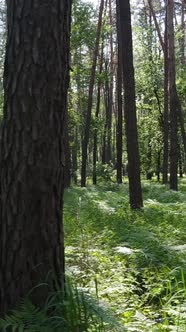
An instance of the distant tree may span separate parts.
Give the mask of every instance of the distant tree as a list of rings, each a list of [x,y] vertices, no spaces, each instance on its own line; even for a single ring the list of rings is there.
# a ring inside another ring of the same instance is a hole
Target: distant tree
[[[117,42],[118,46],[117,67],[117,137],[116,141],[117,153],[117,160],[116,164],[117,174],[117,181],[118,183],[122,183],[122,160],[123,148],[122,144],[123,124],[123,113],[122,86],[122,64],[121,43],[121,36],[119,20],[119,10],[118,5],[116,9],[117,11]]]
[[[86,172],[87,156],[88,150],[87,152],[90,133],[90,126],[91,120],[92,106],[93,92],[95,80],[96,67],[99,50],[99,46],[101,31],[102,22],[102,18],[104,6],[104,0],[101,0],[100,5],[98,22],[96,40],[94,52],[93,57],[91,72],[89,87],[89,89],[88,102],[86,115],[84,132],[82,144],[82,157],[81,178],[81,187],[85,187],[86,185]]]
[[[30,1],[20,0],[7,0],[7,26],[8,32],[4,76],[4,116],[1,131],[0,170],[0,314],[4,314],[18,303],[22,297],[25,297],[32,288],[46,281],[50,284],[54,280],[63,286],[64,260],[62,212],[64,165],[64,149],[65,115],[67,103],[67,91],[69,80],[69,44],[70,32],[71,0],[34,0]],[[46,288],[40,287],[33,290],[33,299],[36,304],[42,304],[47,293]]]
[[[119,12],[119,18],[121,33],[122,59],[124,92],[125,114],[126,137],[127,141],[128,167],[129,182],[130,204],[133,209],[141,208],[143,205],[141,185],[140,176],[140,164],[138,143],[137,128],[136,110],[135,93],[135,82],[134,77],[133,56],[132,36],[131,23],[131,19],[130,4],[129,0],[117,0],[117,4]]]
[[[91,68],[92,54],[95,46],[96,32],[96,14],[93,5],[90,3],[79,0],[74,0],[72,7],[72,17],[71,40],[71,74],[69,98],[69,110],[68,114],[69,120],[69,134],[71,158],[72,179],[77,183],[80,164],[81,164],[81,148],[84,131],[85,115],[87,107],[88,93],[90,74]]]
[[[97,99],[95,117],[95,118],[98,123],[98,119],[100,112],[101,93],[101,77],[103,69],[103,49],[104,45],[102,41],[101,50],[100,63],[99,74],[97,90]],[[93,146],[93,184],[95,184],[96,186],[97,180],[97,174],[96,165],[97,159],[98,141],[98,133],[97,122],[96,125],[94,129]]]
[[[173,21],[174,13],[174,0],[167,0],[167,33],[168,43],[169,65],[169,80],[170,102],[170,189],[177,190],[178,188],[178,181],[177,177],[178,165],[178,126],[177,119],[178,121],[177,112],[177,103],[176,80],[175,57],[174,46],[175,48],[174,37],[174,25]]]

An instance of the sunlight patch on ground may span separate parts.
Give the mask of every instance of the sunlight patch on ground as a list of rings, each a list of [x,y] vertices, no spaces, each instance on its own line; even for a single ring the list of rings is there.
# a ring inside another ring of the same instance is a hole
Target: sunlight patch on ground
[[[177,251],[186,251],[186,244],[181,245],[169,246],[169,249]]]
[[[131,248],[118,246],[118,247],[115,248],[115,251],[118,253],[126,255],[130,255],[134,253],[134,250],[132,249]]]
[[[104,210],[102,211],[109,213],[109,214],[113,214],[117,211],[114,210],[116,209],[108,205],[107,201],[98,201],[94,200],[94,204],[95,203],[97,204],[99,209]]]

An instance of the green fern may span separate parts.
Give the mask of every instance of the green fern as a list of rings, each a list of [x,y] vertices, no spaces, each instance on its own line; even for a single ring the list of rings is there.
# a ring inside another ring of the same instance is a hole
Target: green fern
[[[65,294],[60,291],[54,293],[49,297],[45,306],[41,309],[35,306],[27,299],[15,310],[9,315],[7,315],[4,319],[0,319],[0,331],[5,332],[84,332],[88,332],[119,331],[119,325],[115,320],[110,310],[102,305],[101,306],[98,300],[94,298],[88,293],[78,287],[68,279],[66,286]]]

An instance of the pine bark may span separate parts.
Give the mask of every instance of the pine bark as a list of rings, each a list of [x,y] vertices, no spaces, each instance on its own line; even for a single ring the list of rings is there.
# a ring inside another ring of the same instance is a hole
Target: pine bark
[[[117,0],[118,10],[119,8],[120,25],[121,33],[122,55],[123,75],[125,111],[125,118],[126,132],[127,144],[128,164],[129,186],[130,201],[130,205],[132,209],[137,209],[143,206],[142,194],[140,176],[140,164],[138,143],[137,126],[136,112],[135,93],[135,82],[134,77],[133,56],[132,36],[131,23],[131,19],[130,4],[129,0]]]
[[[67,101],[67,89],[69,82],[69,52],[71,0],[26,0],[7,0],[7,25],[8,31],[4,77],[4,90],[5,94],[4,107],[4,117],[1,130],[0,169],[0,316],[15,306],[34,287],[46,281],[50,285],[55,277],[63,288],[64,272],[64,253],[62,211],[62,202],[64,182],[64,134],[65,116]],[[43,287],[38,287],[32,293],[34,302],[39,305],[44,301],[48,291]]]

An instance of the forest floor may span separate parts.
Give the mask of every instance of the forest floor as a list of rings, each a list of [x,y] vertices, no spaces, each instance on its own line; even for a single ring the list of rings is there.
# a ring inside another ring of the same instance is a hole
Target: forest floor
[[[127,184],[118,185],[113,183],[107,183],[96,186],[89,186],[85,188],[73,187],[65,191],[64,206],[65,238],[67,272],[76,280],[77,284],[95,295],[103,305],[110,307],[117,318],[123,325],[123,330],[139,332],[164,331],[186,331],[186,177],[179,184],[179,192],[170,191],[167,187],[156,182],[143,181],[144,208],[140,211],[131,211],[128,202],[128,193]]]

